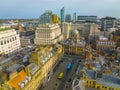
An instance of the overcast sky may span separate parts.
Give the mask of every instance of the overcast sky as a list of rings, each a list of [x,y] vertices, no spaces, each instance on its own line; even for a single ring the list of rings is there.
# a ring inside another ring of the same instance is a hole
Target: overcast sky
[[[78,15],[97,15],[99,17],[109,16],[120,17],[120,0],[0,0],[0,18],[31,18],[37,18],[46,10],[52,10],[54,14],[55,13],[60,14],[60,10],[64,5],[65,9],[65,14],[73,14],[75,11],[77,14]]]

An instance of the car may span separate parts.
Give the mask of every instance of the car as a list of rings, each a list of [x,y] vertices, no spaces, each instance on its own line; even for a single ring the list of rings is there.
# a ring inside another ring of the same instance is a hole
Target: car
[[[62,73],[61,71],[58,76],[58,79],[62,79],[64,75],[63,71]]]

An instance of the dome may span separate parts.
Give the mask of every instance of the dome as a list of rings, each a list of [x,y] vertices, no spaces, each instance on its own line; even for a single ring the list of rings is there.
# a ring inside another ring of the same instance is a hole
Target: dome
[[[79,34],[78,30],[72,30],[72,34]]]

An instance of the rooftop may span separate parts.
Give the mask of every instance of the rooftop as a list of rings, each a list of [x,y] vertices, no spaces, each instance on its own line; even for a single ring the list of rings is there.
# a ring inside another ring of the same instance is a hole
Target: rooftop
[[[4,31],[11,30],[13,28],[0,28],[0,31]]]
[[[89,76],[87,77],[91,79],[95,79],[95,77],[96,71],[92,70],[89,70],[84,68],[84,71],[86,72],[84,72],[86,76]]]
[[[109,86],[115,88],[120,88],[120,77],[115,76],[108,74],[110,75],[106,74],[101,74],[101,76],[96,79],[97,83],[100,84],[101,84],[105,86]],[[89,70],[84,68],[84,73],[89,79],[93,79],[94,80],[95,79],[95,75],[96,71],[92,70]]]
[[[79,45],[77,46],[81,45],[79,46],[85,46],[86,42],[82,40],[80,42],[76,43],[75,43],[70,39],[68,39],[64,41],[63,44],[72,45],[77,45],[75,46]]]
[[[22,71],[18,73],[18,75],[14,78],[8,81],[8,84],[13,87],[17,89],[18,90],[20,89],[19,84],[20,83],[24,82],[22,81],[26,79],[26,74],[22,69]]]
[[[113,83],[104,81],[105,80],[98,79],[97,82],[99,84],[103,84],[105,86],[110,86],[114,88],[120,88],[120,85],[118,84]]]
[[[113,20],[116,20],[116,18],[109,16],[106,17],[101,19]]]
[[[14,64],[14,65],[8,68],[7,71],[8,72],[10,73],[16,70],[22,66],[19,64]]]
[[[120,30],[116,30],[118,31],[113,32],[113,35],[119,36],[120,34]]]
[[[28,66],[30,70],[31,75],[32,75],[40,68],[34,63],[29,64]]]

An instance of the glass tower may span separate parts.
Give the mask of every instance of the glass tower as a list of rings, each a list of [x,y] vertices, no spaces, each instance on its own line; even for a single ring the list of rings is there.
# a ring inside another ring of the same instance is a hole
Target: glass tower
[[[46,12],[42,14],[39,18],[39,24],[41,24],[52,23],[52,17],[51,19],[52,15],[52,11],[46,11]]]
[[[77,12],[73,13],[73,23],[76,23],[76,13]]]
[[[60,12],[60,13],[61,25],[64,21],[65,23],[65,11],[64,7],[63,7]]]
[[[67,14],[65,18],[65,22],[71,22],[71,15],[69,14]]]

